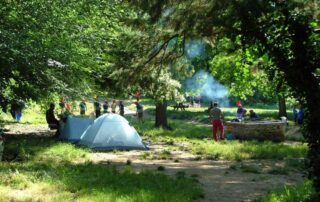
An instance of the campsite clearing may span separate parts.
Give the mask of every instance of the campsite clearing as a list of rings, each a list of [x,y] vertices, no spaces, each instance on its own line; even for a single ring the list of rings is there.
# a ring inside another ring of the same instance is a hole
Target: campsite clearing
[[[153,173],[151,178],[161,179],[162,174],[170,175],[170,179],[186,178],[198,183],[203,190],[203,194],[196,192],[190,193],[189,197],[196,197],[200,201],[251,201],[276,187],[280,187],[284,185],[301,183],[303,179],[301,168],[302,160],[299,152],[295,158],[280,160],[270,158],[257,160],[253,159],[239,159],[234,161],[215,159],[201,153],[197,154],[192,151],[192,140],[186,141],[156,141],[152,138],[150,150],[146,151],[124,151],[102,152],[90,152],[89,150],[76,147],[72,144],[51,140],[52,131],[41,125],[36,126],[19,124],[6,125],[8,139],[6,143],[10,145],[10,136],[15,144],[17,138],[28,137],[19,140],[24,147],[18,151],[17,156],[24,157],[18,161],[14,160],[5,166],[6,162],[2,163],[3,167],[18,165],[19,179],[15,186],[2,184],[0,189],[3,196],[13,199],[10,193],[17,192],[23,186],[25,191],[30,193],[24,197],[34,194],[44,195],[42,199],[47,199],[49,193],[45,193],[43,182],[48,186],[46,189],[60,190],[62,194],[54,193],[55,198],[72,197],[90,197],[99,200],[96,196],[90,195],[85,189],[86,182],[84,178],[101,184],[101,172],[105,172],[104,167],[108,170],[114,167],[120,176],[122,172],[131,172],[130,176],[139,175],[143,179],[147,173]],[[55,173],[51,168],[51,164],[70,177],[59,181],[54,180],[61,188],[54,188],[47,184],[45,179]],[[33,167],[37,167],[37,173],[48,173],[39,178],[31,179],[30,172],[24,172]],[[73,188],[67,184],[74,180],[72,169],[80,169],[76,177],[78,181],[77,186]],[[5,171],[6,175],[5,182],[11,184],[13,177],[18,173]],[[174,201],[174,197],[181,197],[170,192],[168,197],[161,189],[157,188],[160,193],[166,195],[168,201]],[[188,186],[197,186],[184,181],[185,185],[181,186],[178,191],[189,190]],[[140,195],[135,196],[124,195],[124,201],[130,201],[134,199],[139,199]],[[236,146],[225,141],[215,145],[235,147]],[[47,165],[40,162],[50,157],[55,160]],[[104,189],[100,186],[95,186],[97,196]],[[147,186],[153,186],[154,181],[150,178]],[[43,160],[31,164],[34,158]],[[89,172],[94,173],[95,178],[88,177]],[[27,169],[25,163],[33,165]],[[110,200],[116,196],[109,195]],[[37,141],[44,142],[40,146]],[[40,151],[46,151],[41,156]],[[32,188],[29,182],[32,179]],[[140,185],[146,182],[139,181]],[[66,168],[59,167],[64,164]],[[165,182],[157,180],[160,184]],[[71,166],[71,171],[66,169]],[[153,198],[155,193],[151,192]],[[28,161],[24,162],[25,157]]]

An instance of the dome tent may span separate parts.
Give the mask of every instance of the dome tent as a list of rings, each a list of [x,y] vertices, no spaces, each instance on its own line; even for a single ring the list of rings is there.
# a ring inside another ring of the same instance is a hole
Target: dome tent
[[[145,145],[142,142],[142,140],[135,129],[129,125],[128,121],[120,115],[108,113],[101,116],[95,120],[93,124],[89,126],[87,130],[83,132],[79,144],[85,145],[95,150],[103,150],[124,149],[147,149]]]

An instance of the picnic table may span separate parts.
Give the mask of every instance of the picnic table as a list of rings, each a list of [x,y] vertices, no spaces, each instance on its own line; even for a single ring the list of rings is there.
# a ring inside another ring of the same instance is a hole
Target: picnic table
[[[184,109],[189,107],[189,105],[186,105],[182,103],[177,103],[173,106],[174,110],[178,110],[181,109],[181,111],[185,111],[186,110]]]

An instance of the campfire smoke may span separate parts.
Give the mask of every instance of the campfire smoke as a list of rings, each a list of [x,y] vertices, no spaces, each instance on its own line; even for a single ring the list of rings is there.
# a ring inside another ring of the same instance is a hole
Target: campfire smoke
[[[185,89],[186,92],[190,95],[197,96],[201,95],[201,100],[204,101],[204,100],[209,101],[218,102],[219,105],[225,107],[229,106],[228,91],[225,87],[213,78],[212,75],[207,72],[203,70],[200,70],[190,78],[186,80],[184,85]]]

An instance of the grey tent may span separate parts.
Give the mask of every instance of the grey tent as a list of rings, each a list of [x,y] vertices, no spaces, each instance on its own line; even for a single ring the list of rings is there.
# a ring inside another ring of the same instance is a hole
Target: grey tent
[[[109,113],[103,115],[96,119],[92,125],[82,134],[79,144],[85,145],[93,149],[98,150],[102,150],[125,149],[147,149],[145,145],[143,144],[142,140],[135,129],[131,126],[130,126],[128,122],[125,118],[121,116],[116,114]]]
[[[94,119],[85,118],[81,117],[68,116],[66,122],[67,123],[60,123],[60,134],[59,138],[62,139],[67,140],[72,142],[76,142],[80,141],[80,138],[83,133],[94,121]]]

